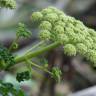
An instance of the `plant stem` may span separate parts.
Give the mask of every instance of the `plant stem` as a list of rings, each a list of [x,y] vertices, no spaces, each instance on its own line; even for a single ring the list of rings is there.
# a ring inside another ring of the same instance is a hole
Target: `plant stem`
[[[18,41],[19,37],[16,37],[16,38],[12,43],[9,49],[9,51],[11,51],[15,43]]]
[[[43,71],[47,72],[47,73],[51,75],[53,74],[44,67],[38,65],[34,63],[29,60],[26,60],[26,62],[37,68],[42,70]]]
[[[47,46],[33,52],[31,52],[20,57],[16,57],[15,60],[16,63],[19,63],[25,61],[25,58],[31,59],[29,58],[35,57],[39,55],[44,52],[48,51],[59,46],[60,43],[59,42],[55,42]]]
[[[30,72],[30,78],[32,75],[32,69],[31,64],[27,62],[27,58],[25,58],[25,61],[26,65]]]
[[[32,51],[32,50],[36,48],[45,42],[43,41],[42,41],[38,43],[28,50],[26,53],[27,54]]]

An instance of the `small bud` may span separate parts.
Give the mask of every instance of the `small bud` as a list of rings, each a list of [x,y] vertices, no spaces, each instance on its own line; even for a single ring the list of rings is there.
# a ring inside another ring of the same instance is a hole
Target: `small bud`
[[[49,10],[50,8],[53,12],[54,13],[58,14],[59,15],[64,15],[64,12],[63,12],[56,8],[51,6],[52,7],[48,7]]]
[[[92,44],[93,44],[93,39],[92,41],[91,37],[87,36],[86,39],[87,40]]]
[[[85,54],[87,51],[87,47],[82,43],[78,43],[76,46],[76,48],[77,52],[81,55],[85,55]]]
[[[70,42],[75,43],[79,43],[84,41],[85,39],[86,38],[82,35],[78,33],[79,34],[69,34],[69,36]]]
[[[57,21],[54,25],[54,26],[59,25],[63,27],[65,27],[66,24],[62,21]]]
[[[59,20],[63,21],[63,22],[67,23],[68,20],[66,15],[59,15]]]
[[[96,37],[96,33],[94,29],[89,29],[87,30],[91,36]]]
[[[60,25],[56,25],[54,28],[54,33],[58,35],[59,34],[64,34],[64,28],[61,26]]]
[[[92,49],[95,50],[96,50],[96,42],[94,45],[93,43]]]
[[[69,37],[71,38],[71,36],[75,36],[74,30],[72,28],[68,27],[66,28],[65,29],[65,34]]]
[[[68,22],[66,25],[67,29],[68,28],[74,29],[74,25],[73,24]]]
[[[82,41],[83,44],[87,46],[87,48],[92,48],[92,45],[94,45],[89,42],[91,41],[84,39],[86,40]]]
[[[96,42],[96,37],[95,36],[93,37],[94,36],[91,37],[94,43]]]
[[[96,63],[96,51],[94,50],[89,49],[86,54],[87,61],[88,60],[92,62],[92,63]]]
[[[63,34],[59,34],[57,35],[57,39],[62,45],[63,43],[63,45],[68,43],[69,42],[69,38],[65,35]]]
[[[75,56],[76,54],[76,49],[74,45],[70,44],[66,44],[64,47],[64,53],[69,56]]]
[[[45,14],[44,20],[48,21],[52,23],[53,23],[58,20],[58,15],[55,13],[51,13],[46,15]]]
[[[47,14],[53,13],[53,10],[49,8],[46,8],[44,9],[40,12],[44,15],[48,15]]]
[[[18,44],[16,43],[14,43],[13,48],[13,49],[17,49],[18,48]]]
[[[75,43],[77,43],[81,41],[80,37],[78,36],[80,35],[74,34],[73,35],[69,35],[70,42]]]
[[[42,20],[43,18],[43,16],[41,12],[33,12],[31,18],[33,22],[38,22]]]
[[[51,23],[47,21],[42,21],[39,27],[41,31],[42,30],[49,30],[50,31],[52,27]]]
[[[39,34],[39,38],[43,40],[49,40],[51,36],[50,32],[47,30],[41,30]]]
[[[26,27],[25,24],[21,23],[19,23],[18,25],[17,34],[16,32],[17,37],[29,38],[32,34]]]
[[[74,25],[75,19],[76,18],[69,16],[67,16],[67,19],[69,23],[73,23]]]
[[[55,67],[53,67],[52,70],[52,75],[53,73],[52,78],[53,78],[58,82],[60,82],[60,79],[62,78],[60,78],[62,74],[61,70],[59,68]]]

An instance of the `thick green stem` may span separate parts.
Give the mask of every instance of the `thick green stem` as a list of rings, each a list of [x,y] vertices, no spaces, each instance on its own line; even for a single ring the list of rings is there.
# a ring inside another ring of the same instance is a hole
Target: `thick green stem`
[[[42,41],[36,44],[37,45],[31,46],[33,47],[29,49],[26,53],[27,54],[32,51],[32,50],[36,48],[44,43],[44,41]]]
[[[47,46],[42,48],[42,49],[37,50],[33,52],[31,52],[20,57],[16,57],[15,60],[16,63],[19,63],[25,61],[25,58],[28,58],[29,59],[37,56],[44,52],[48,51],[55,48],[59,46],[60,43],[59,42],[55,42]]]

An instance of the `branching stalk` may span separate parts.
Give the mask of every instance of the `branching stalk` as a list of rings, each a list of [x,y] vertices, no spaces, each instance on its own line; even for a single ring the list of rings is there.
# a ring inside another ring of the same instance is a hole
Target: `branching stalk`
[[[31,52],[20,57],[16,57],[15,60],[16,63],[24,62],[26,57],[27,58],[29,59],[37,56],[44,52],[48,51],[55,48],[59,46],[59,42],[55,42],[47,46],[33,52]]]
[[[26,60],[27,63],[30,64],[35,67],[46,72],[51,75],[53,74],[45,68],[34,63],[29,60]]]

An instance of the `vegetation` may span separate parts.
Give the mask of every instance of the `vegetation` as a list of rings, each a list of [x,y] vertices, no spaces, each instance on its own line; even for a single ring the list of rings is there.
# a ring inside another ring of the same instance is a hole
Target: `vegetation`
[[[32,21],[32,23],[35,23],[39,31],[38,36],[40,40],[40,42],[33,46],[32,47],[31,49],[27,50],[23,56],[14,56],[14,53],[13,55],[12,50],[17,49],[19,46],[17,42],[20,38],[30,38],[32,34],[31,33],[26,27],[23,23],[19,23],[18,28],[16,33],[16,37],[12,44],[11,44],[10,48],[6,48],[2,45],[0,45],[0,69],[3,70],[7,71],[11,69],[10,68],[19,63],[23,62],[27,63],[26,65],[28,68],[28,70],[24,72],[18,73],[16,78],[19,82],[30,79],[31,75],[32,66],[36,67],[46,72],[53,78],[57,81],[60,81],[61,71],[59,68],[55,67],[54,66],[50,72],[47,67],[41,66],[32,62],[32,58],[36,57],[44,52],[46,52],[57,47],[62,46],[63,46],[64,52],[65,55],[70,56],[76,56],[77,54],[80,55],[85,58],[90,62],[91,62],[93,66],[96,66],[95,64],[96,62],[96,34],[95,30],[89,28],[84,25],[81,21],[77,20],[74,18],[67,15],[58,9],[53,7],[49,7],[37,12],[33,12],[31,17]],[[2,96],[5,96],[11,93],[12,94],[14,94],[14,96],[24,96],[21,90],[17,92],[17,91],[13,86],[14,85],[3,83],[1,80],[0,85],[0,93],[4,95]],[[0,0],[0,6],[12,9],[14,9],[16,5],[14,0]],[[48,45],[40,47],[42,45],[47,43],[45,42],[49,42]],[[12,86],[11,89],[13,90],[10,90],[9,86]],[[32,50],[36,48],[38,48],[34,51]]]

